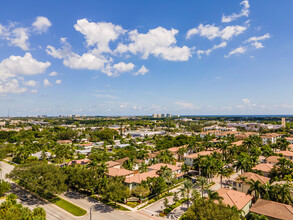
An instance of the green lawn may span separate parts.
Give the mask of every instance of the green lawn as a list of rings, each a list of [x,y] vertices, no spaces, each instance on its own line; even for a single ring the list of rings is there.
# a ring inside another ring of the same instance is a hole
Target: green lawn
[[[57,197],[50,201],[54,204],[67,211],[72,214],[76,216],[82,216],[86,214],[87,212],[87,211],[67,201],[59,197]]]
[[[141,203],[137,202],[127,202],[126,206],[127,205],[131,207],[134,208]]]

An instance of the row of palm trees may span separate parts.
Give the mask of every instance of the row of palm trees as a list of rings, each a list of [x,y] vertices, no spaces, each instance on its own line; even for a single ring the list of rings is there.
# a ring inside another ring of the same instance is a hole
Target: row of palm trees
[[[256,201],[259,197],[260,198],[267,200],[271,200],[277,202],[288,204],[292,204],[293,200],[291,196],[291,191],[292,187],[291,185],[287,183],[283,184],[278,184],[274,185],[268,184],[270,183],[262,184],[258,179],[257,181],[253,180],[247,181],[243,178],[244,182],[248,183],[250,187],[247,193],[250,194],[254,194]]]

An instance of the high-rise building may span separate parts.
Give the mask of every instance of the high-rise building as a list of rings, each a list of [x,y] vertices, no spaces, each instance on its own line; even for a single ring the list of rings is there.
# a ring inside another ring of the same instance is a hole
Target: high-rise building
[[[285,118],[281,118],[281,123],[282,127],[286,127],[286,119]]]
[[[166,117],[172,117],[172,114],[168,114],[170,113],[166,114]]]
[[[167,116],[165,115],[167,114],[162,113],[164,114],[161,114],[161,116],[162,118]]]

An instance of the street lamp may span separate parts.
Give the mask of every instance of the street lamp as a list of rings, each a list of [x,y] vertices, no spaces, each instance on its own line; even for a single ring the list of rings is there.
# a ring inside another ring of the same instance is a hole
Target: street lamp
[[[90,220],[92,220],[92,210],[93,206],[91,206],[90,209]]]

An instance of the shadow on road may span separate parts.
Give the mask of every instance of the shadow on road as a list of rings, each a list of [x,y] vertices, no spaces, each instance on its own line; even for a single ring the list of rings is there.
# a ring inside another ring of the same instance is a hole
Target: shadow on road
[[[103,213],[108,213],[114,211],[114,208],[113,208],[102,203],[98,203],[94,205],[93,210],[93,211],[97,211]]]
[[[64,195],[69,198],[76,199],[85,199],[86,197],[86,196],[80,193],[73,191],[68,191],[70,192],[66,192]]]
[[[21,188],[14,183],[11,183],[11,188],[10,192],[16,195],[17,195],[18,199],[20,199],[22,204],[27,205],[37,205],[35,206],[47,204],[46,202],[40,199],[34,195],[33,195],[29,192],[24,189]],[[26,199],[23,199],[24,198]]]

